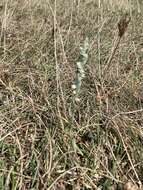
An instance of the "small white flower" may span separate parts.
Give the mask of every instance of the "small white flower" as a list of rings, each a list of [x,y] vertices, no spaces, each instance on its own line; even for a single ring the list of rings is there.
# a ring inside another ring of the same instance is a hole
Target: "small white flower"
[[[76,102],[80,102],[80,99],[76,97],[75,100]]]
[[[76,93],[75,89],[73,92],[74,96]]]
[[[76,85],[74,83],[72,86],[73,91],[74,90],[76,89]]]

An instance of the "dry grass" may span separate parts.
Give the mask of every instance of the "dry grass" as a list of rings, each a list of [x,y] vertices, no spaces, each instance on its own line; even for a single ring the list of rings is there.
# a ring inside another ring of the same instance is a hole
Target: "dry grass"
[[[143,108],[143,87],[142,83],[143,79],[143,42],[143,25],[142,21],[143,17],[143,2],[138,0],[122,1],[120,5],[116,4],[120,1],[90,0],[59,0],[55,1],[45,0],[13,0],[9,1],[3,0],[0,3],[0,36],[0,189],[5,190],[34,190],[38,189],[47,190],[65,190],[116,189],[127,188],[122,185],[129,181],[141,186],[143,182]],[[90,41],[89,59],[86,69],[86,76],[82,84],[82,88],[80,94],[80,101],[77,105],[73,101],[71,86],[75,77],[75,64],[79,55],[79,48],[86,36]],[[117,24],[126,11],[131,18],[129,25],[125,34],[122,38],[107,67],[106,67],[116,43],[118,32]]]

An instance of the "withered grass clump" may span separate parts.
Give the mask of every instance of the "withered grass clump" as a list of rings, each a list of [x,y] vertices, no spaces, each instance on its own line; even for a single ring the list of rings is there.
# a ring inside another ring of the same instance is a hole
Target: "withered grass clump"
[[[105,1],[89,0],[91,1],[51,0],[10,1],[0,0],[0,7],[0,190],[55,190],[98,189],[102,190],[122,188],[128,180],[142,187],[143,179],[143,145],[143,110],[142,85],[143,78],[142,55],[142,35],[143,5],[141,1],[135,0],[126,1],[126,11],[123,6],[115,6],[114,1],[110,0],[110,5]],[[80,82],[75,90],[80,101],[74,104],[71,86],[75,81]],[[80,52],[81,56],[78,62],[84,62],[84,67],[78,64],[77,72],[73,72]],[[90,40],[79,53],[81,43],[85,40],[87,35]],[[125,16],[127,11],[129,17]]]
[[[123,188],[125,190],[139,190],[139,187],[135,184],[130,181],[126,183]]]

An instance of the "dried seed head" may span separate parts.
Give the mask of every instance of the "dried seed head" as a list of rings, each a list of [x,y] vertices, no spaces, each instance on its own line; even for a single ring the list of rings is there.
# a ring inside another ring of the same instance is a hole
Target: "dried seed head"
[[[119,33],[118,34],[120,38],[123,36],[126,31],[126,30],[131,19],[126,13],[120,20],[118,24],[118,29]]]

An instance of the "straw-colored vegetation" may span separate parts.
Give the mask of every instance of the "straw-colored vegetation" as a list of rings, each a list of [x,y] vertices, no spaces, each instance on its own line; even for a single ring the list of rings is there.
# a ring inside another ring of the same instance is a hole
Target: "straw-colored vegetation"
[[[49,0],[0,0],[0,7],[0,190],[106,190],[115,189],[134,190],[142,188],[143,178],[143,0],[137,0]],[[83,44],[88,39],[87,47]],[[73,95],[72,84],[74,88],[75,95]]]

